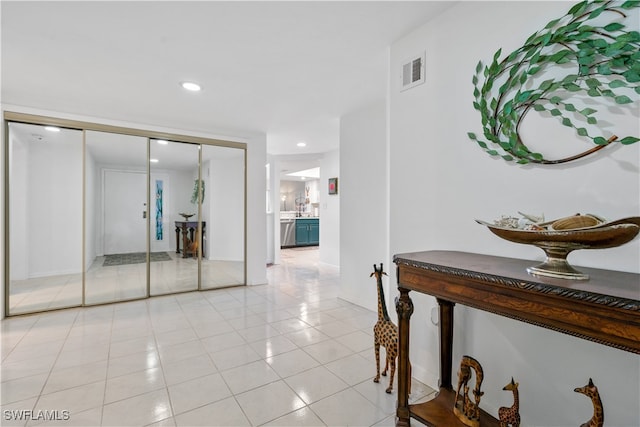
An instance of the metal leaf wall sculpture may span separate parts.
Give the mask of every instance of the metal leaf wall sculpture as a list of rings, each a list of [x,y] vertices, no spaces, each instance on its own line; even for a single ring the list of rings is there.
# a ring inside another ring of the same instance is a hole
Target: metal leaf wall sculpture
[[[522,46],[501,60],[501,48],[496,52],[490,65],[486,66],[479,62],[473,79],[474,89],[474,108],[480,112],[484,138],[469,131],[468,136],[489,154],[519,163],[556,164],[578,159],[599,150],[615,141],[624,145],[632,144],[640,140],[636,134],[620,138],[615,135],[603,135],[598,126],[597,110],[581,104],[579,98],[593,100],[604,107],[637,105],[640,88],[640,37],[637,22],[630,29],[623,23],[631,10],[640,7],[640,1],[583,1],[574,5],[565,16],[551,21],[541,30],[530,36]],[[520,125],[531,110],[558,120],[560,124],[574,129],[576,134],[592,141],[596,145],[581,153],[557,160],[549,160],[541,153],[529,148],[521,138]]]

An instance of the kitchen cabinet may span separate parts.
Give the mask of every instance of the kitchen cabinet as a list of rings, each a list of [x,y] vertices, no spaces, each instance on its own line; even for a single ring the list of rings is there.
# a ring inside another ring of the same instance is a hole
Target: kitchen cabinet
[[[296,218],[296,246],[319,245],[319,218]]]

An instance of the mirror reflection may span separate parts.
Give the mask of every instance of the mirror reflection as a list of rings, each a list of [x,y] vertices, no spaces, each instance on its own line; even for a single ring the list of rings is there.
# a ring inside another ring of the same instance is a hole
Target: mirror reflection
[[[205,243],[207,230],[204,221],[202,232],[198,227],[198,198],[199,166],[199,145],[152,139],[150,143],[150,185],[151,199],[150,222],[150,287],[151,295],[158,295],[198,289],[198,259],[201,252],[206,253]]]
[[[93,131],[86,131],[85,170],[86,185],[85,202],[85,304],[93,304],[141,298],[147,295],[146,263],[147,259],[147,221],[146,217],[147,189],[147,138]]]
[[[9,123],[9,230],[10,248],[8,314],[18,314],[74,306],[82,304],[82,131],[18,123]]]
[[[9,194],[7,232],[10,247],[7,253],[7,314],[11,315],[145,298],[149,296],[245,284],[245,149],[156,139],[115,133],[94,130],[50,129],[43,125],[9,122],[7,126],[9,180],[6,188]]]
[[[202,211],[203,223],[207,222],[206,243],[206,250],[202,257],[202,270],[201,285],[202,289],[209,289],[234,285],[245,284],[245,238],[244,234],[245,226],[245,151],[241,149],[217,146],[202,145],[202,178],[207,192],[202,204]]]

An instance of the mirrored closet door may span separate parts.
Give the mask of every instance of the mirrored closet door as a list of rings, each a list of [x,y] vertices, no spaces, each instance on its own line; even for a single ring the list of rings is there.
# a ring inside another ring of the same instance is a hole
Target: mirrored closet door
[[[7,140],[8,148],[9,199],[8,214],[9,241],[8,262],[9,279],[6,284],[7,314],[11,315],[77,306],[82,304],[82,131],[19,123],[9,123]]]
[[[5,226],[5,309],[8,316],[77,306],[101,304],[147,298],[151,296],[240,285],[245,285],[246,243],[246,144],[237,143],[5,112],[6,191],[9,196]]]
[[[199,224],[199,197],[198,193],[199,173],[199,159],[200,145],[176,142],[159,139],[150,139],[150,185],[151,199],[150,222],[150,295],[157,295],[194,290],[198,289],[199,254],[206,250],[203,246],[206,236],[206,223]]]
[[[207,222],[206,251],[202,257],[201,282],[201,289],[210,289],[236,285],[245,283],[245,222],[245,150],[227,147],[204,145],[202,149],[202,179],[206,189],[206,194],[202,202],[202,213],[203,223]]]
[[[85,286],[85,304],[95,304],[127,300],[146,297],[147,293],[147,138],[96,131],[85,131]]]

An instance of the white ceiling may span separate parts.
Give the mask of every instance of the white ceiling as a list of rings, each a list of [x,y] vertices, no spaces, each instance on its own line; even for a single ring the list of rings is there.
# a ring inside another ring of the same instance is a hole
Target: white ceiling
[[[245,135],[251,132],[267,133],[267,150],[270,154],[298,156],[305,153],[321,153],[338,147],[339,117],[385,96],[388,70],[387,61],[390,44],[451,6],[455,2],[415,1],[244,2],[200,1],[193,2],[131,1],[29,2],[31,1],[0,1],[1,15],[2,103],[115,120],[223,135]],[[178,83],[185,80],[193,80],[204,86],[200,93],[185,92]],[[295,145],[300,140],[308,144],[303,150]]]

